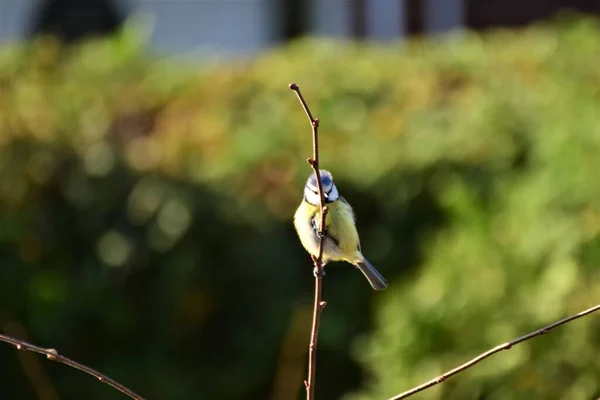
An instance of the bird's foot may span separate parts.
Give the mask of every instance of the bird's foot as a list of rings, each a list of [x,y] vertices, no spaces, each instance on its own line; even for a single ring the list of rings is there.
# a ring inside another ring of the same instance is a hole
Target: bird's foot
[[[320,272],[319,269],[315,267],[313,270],[313,274],[315,278],[321,278],[325,277],[326,274],[323,268],[320,268]]]
[[[326,229],[322,231],[318,230],[317,231],[317,236],[319,239],[323,239],[323,238],[327,237],[327,231]]]

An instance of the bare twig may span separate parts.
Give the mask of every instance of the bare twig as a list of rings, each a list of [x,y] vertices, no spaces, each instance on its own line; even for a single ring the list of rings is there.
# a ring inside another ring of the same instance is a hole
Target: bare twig
[[[307,400],[314,400],[315,388],[316,364],[316,356],[321,314],[327,303],[322,300],[322,279],[324,275],[323,268],[323,255],[325,235],[325,222],[328,210],[325,205],[324,194],[319,169],[318,129],[319,125],[319,120],[313,116],[297,84],[291,83],[288,87],[295,92],[310,122],[312,128],[313,148],[313,157],[307,160],[314,172],[317,183],[320,200],[320,204],[321,218],[319,230],[320,240],[317,258],[313,256],[315,283],[315,292],[311,336],[309,350],[308,378],[305,382],[307,396]]]
[[[481,354],[467,362],[431,380],[389,399],[390,400],[399,400],[407,398],[417,393],[443,382],[450,377],[459,373],[469,368],[494,354],[504,350],[509,350],[515,345],[535,337],[549,333],[553,329],[559,326],[567,323],[600,310],[600,304],[599,304],[574,315],[556,322],[552,324],[506,343],[497,346]]]
[[[96,378],[100,381],[118,390],[132,399],[137,400],[144,400],[144,398],[138,395],[126,387],[101,373],[93,369],[61,355],[54,349],[50,348],[42,348],[12,337],[0,334],[0,341],[2,341],[14,345],[19,350],[26,350],[45,355],[50,360],[64,364],[88,374]]]
[[[38,400],[59,400],[60,397],[56,389],[53,385],[50,379],[44,370],[38,356],[30,352],[18,352],[17,357],[21,365],[24,374],[30,382],[31,388],[36,394]],[[11,321],[6,324],[5,329],[9,335],[27,339],[27,333],[24,327],[19,322]]]

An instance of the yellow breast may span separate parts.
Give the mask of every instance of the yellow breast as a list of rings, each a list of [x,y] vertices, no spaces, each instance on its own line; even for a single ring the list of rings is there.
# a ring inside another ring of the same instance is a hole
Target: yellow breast
[[[324,250],[324,258],[330,260],[345,260],[351,262],[355,262],[360,259],[359,246],[359,237],[355,226],[354,215],[351,207],[341,198],[334,202],[327,204],[328,210],[326,221],[326,228],[328,236],[332,238],[336,243],[327,245]],[[316,215],[317,227],[320,223],[320,208],[303,201],[297,210],[294,217],[294,224],[303,245],[310,254],[316,255],[318,252],[318,240],[315,236],[311,221]]]
[[[350,205],[341,199],[327,205],[329,211],[326,220],[326,228],[329,236],[338,242],[338,246],[341,252],[345,256],[340,258],[351,262],[356,260],[356,254],[359,247],[359,238],[355,224],[354,214]]]

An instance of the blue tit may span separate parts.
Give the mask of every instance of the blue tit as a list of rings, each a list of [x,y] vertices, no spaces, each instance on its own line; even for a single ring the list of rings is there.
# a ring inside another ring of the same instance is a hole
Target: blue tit
[[[361,253],[360,242],[355,223],[355,218],[353,210],[346,200],[340,196],[330,172],[325,170],[320,170],[320,174],[325,202],[328,209],[325,222],[325,236],[323,252],[323,262],[342,260],[351,263],[361,271],[373,289],[382,290],[387,287],[387,282],[377,270]],[[320,199],[316,177],[312,174],[305,185],[304,198],[294,216],[294,224],[302,245],[312,255],[316,257],[319,250],[320,238],[318,234],[321,222]]]

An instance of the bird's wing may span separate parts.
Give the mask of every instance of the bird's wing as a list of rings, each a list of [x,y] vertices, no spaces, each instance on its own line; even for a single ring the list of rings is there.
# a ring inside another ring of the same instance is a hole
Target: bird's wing
[[[311,219],[311,224],[314,235],[318,238],[320,219],[321,218],[320,213],[319,214],[315,214]],[[326,232],[326,238],[328,238],[336,245],[334,246],[339,246],[339,240],[328,232]]]
[[[352,219],[356,222],[356,216],[351,206],[348,202],[344,197],[340,196],[339,199],[342,202],[346,205],[349,211],[352,215]],[[358,251],[362,253],[360,241],[360,238],[358,238],[358,243],[357,247]]]

